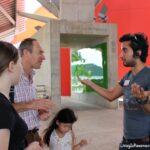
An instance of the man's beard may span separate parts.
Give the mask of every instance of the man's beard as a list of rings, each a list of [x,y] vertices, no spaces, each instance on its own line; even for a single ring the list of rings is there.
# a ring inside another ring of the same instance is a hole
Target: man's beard
[[[126,67],[135,67],[135,62],[133,61],[129,61],[131,62],[127,62],[124,64],[122,64]]]

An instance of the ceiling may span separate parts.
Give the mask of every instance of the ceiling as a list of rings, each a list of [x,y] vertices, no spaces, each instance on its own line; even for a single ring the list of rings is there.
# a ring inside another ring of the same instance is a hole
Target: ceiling
[[[12,32],[12,31],[16,26],[16,0],[0,0],[0,36],[4,36],[4,34],[11,32]]]

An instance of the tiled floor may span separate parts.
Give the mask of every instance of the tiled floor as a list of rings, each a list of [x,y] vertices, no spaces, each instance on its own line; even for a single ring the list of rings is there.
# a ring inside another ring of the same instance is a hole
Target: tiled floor
[[[122,115],[123,113],[122,108],[115,110],[100,108],[93,106],[74,101],[73,102],[63,101],[62,103],[62,107],[64,107],[68,106],[74,109],[76,112],[78,116],[78,120],[74,125],[74,130],[76,134],[77,140],[79,140],[83,138],[87,139],[89,143],[86,147],[82,148],[82,150],[118,150],[118,146],[122,136]],[[41,122],[41,131],[46,127],[50,120],[45,122]],[[48,148],[45,148],[45,150],[48,150]]]

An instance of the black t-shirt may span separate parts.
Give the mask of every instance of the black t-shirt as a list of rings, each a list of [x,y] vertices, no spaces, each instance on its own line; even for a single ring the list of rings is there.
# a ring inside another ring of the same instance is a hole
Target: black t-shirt
[[[9,150],[22,150],[22,145],[24,141],[27,131],[27,126],[26,124],[21,118],[13,107],[10,101],[1,93],[0,94],[0,129],[9,129],[10,131],[10,137],[9,146]]]

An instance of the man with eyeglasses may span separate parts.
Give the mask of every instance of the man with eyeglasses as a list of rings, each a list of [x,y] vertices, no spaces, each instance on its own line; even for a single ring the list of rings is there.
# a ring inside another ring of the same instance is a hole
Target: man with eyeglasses
[[[122,141],[119,146],[119,150],[150,150],[150,115],[147,113],[150,113],[150,108],[149,99],[144,97],[137,98],[137,94],[132,94],[132,90],[134,92],[135,86],[138,86],[134,84],[138,84],[143,89],[141,90],[150,91],[150,68],[147,67],[145,63],[148,55],[148,48],[149,46],[147,37],[142,33],[137,33],[133,34],[126,34],[121,37],[119,41],[121,42],[121,52],[120,56],[124,66],[127,67],[131,67],[131,69],[113,89],[105,89],[97,85],[91,81],[89,80],[81,80],[79,77],[79,80],[81,83],[91,87],[94,90],[100,95],[110,102],[115,100],[119,97],[123,95],[124,111],[124,122],[123,120],[124,130],[123,137]]]

